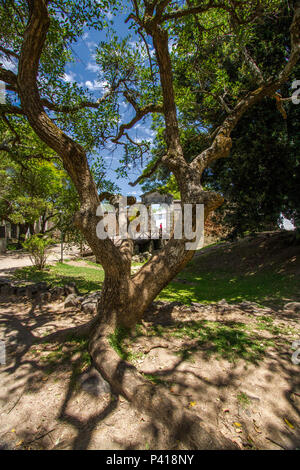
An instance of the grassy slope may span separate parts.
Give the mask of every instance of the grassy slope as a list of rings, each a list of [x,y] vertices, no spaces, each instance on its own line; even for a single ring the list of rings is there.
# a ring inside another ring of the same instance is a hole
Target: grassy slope
[[[224,299],[231,303],[243,300],[255,301],[261,304],[279,305],[290,300],[300,300],[300,245],[291,244],[291,233],[261,234],[254,238],[249,237],[234,243],[226,243],[203,249],[178,276],[174,281],[167,286],[160,294],[161,299],[181,301],[187,304],[191,302],[214,302]]]
[[[290,300],[300,300],[300,245],[290,244],[290,233],[275,233],[271,235],[261,234],[254,238],[247,238],[234,243],[225,243],[204,248],[197,255],[181,273],[161,293],[159,298],[172,301],[176,300],[188,304],[192,302],[216,302],[224,298],[231,303],[243,300],[255,301],[262,304],[280,305]],[[100,289],[105,274],[100,266],[91,262],[84,262],[90,266],[72,266],[66,263],[58,263],[44,272],[38,272],[31,268],[24,268],[17,271],[15,276],[21,279],[36,281],[46,280],[54,285],[61,285],[71,281],[75,281],[81,293]]]

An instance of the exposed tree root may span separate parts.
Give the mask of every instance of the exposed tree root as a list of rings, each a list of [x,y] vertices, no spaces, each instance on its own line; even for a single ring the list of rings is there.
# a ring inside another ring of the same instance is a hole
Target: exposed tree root
[[[42,338],[38,338],[36,342],[38,344],[51,342],[50,343],[60,342],[64,341],[69,338],[88,338],[90,335],[94,327],[98,320],[98,316],[88,322],[78,326],[72,327],[57,331],[46,336]]]
[[[112,327],[105,326],[94,328],[99,321],[99,315],[85,324],[57,331],[39,339],[37,343],[52,342],[62,342],[69,338],[87,338],[92,336],[89,346],[94,365],[108,382],[116,393],[123,396],[140,412],[146,413],[153,419],[165,425],[174,440],[184,444],[188,449],[239,449],[236,444],[221,434],[217,435],[215,429],[203,422],[191,412],[181,407],[174,397],[168,394],[162,387],[152,384],[143,377],[133,365],[121,359],[109,343],[109,335],[115,332]]]
[[[168,349],[169,347],[168,343],[164,342],[163,343],[159,343],[157,344],[144,349],[144,351],[143,349],[144,354],[148,354],[151,350],[158,348],[164,348]]]
[[[90,352],[95,366],[103,376],[110,384],[116,393],[123,395],[138,411],[144,412],[150,416],[155,420],[165,425],[175,440],[181,442],[190,449],[238,449],[238,445],[231,441],[220,434],[216,436],[216,431],[203,422],[191,412],[182,408],[175,399],[166,392],[162,387],[150,384],[137,370],[133,365],[121,359],[111,346],[109,342],[109,335],[113,333],[112,329],[104,326],[95,330],[90,343]]]

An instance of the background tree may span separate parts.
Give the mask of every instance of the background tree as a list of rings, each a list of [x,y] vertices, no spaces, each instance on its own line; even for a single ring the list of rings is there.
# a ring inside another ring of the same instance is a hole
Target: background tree
[[[2,143],[0,150],[2,157],[0,164],[1,179],[0,184],[0,219],[4,220],[13,224],[19,224],[20,245],[28,231],[32,236],[36,231],[41,233],[52,232],[56,229],[63,232],[63,238],[82,245],[84,240],[73,222],[74,216],[79,207],[78,193],[68,175],[63,168],[61,160],[50,148],[41,142],[23,118],[19,118],[13,122],[13,128],[7,118],[0,122],[0,134]],[[105,163],[99,155],[93,162],[92,170],[97,187],[100,192],[107,191],[115,192],[118,188],[105,177]]]
[[[206,178],[207,184],[219,189],[225,196],[227,202],[217,211],[223,214],[224,223],[228,228],[232,236],[242,235],[247,231],[253,232],[262,230],[277,229],[282,215],[294,221],[296,226],[299,215],[299,199],[295,197],[296,188],[299,187],[300,178],[299,154],[297,147],[299,148],[299,134],[296,129],[299,118],[299,107],[292,104],[288,108],[286,121],[277,113],[274,101],[266,100],[266,106],[248,113],[239,124],[233,138],[233,146],[231,154],[227,161],[221,161],[216,163],[211,172],[207,172]]]
[[[58,160],[50,149],[44,145],[38,148],[36,136],[28,125],[24,126],[20,121],[15,123],[14,134],[9,127],[9,121],[5,120],[0,123],[1,147],[1,153],[2,157],[0,165],[1,170],[0,195],[0,218],[14,224],[19,224],[21,239],[29,231],[32,235],[35,231],[34,223],[40,221],[40,231],[45,232],[48,220],[55,223],[58,212],[55,206],[63,187],[67,185],[67,176]],[[21,143],[21,135],[23,144],[19,144],[17,148],[10,148],[9,141],[17,139]]]

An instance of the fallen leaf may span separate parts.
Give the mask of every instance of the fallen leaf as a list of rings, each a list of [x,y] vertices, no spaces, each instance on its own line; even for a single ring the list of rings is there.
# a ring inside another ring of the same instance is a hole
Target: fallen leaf
[[[284,419],[285,423],[292,429],[294,429],[294,427],[285,417]]]
[[[263,432],[254,424],[254,428],[256,432],[260,434],[261,433]]]
[[[232,423],[237,427],[241,427],[242,425],[240,423],[236,422]]]

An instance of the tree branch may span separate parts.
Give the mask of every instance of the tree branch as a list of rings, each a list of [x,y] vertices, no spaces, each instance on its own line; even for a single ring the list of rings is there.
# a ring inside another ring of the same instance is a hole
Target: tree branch
[[[204,13],[211,9],[223,9],[227,11],[231,11],[231,9],[222,2],[217,3],[216,1],[212,0],[210,0],[207,5],[201,5],[189,8],[176,10],[172,12],[166,14],[162,16],[161,20],[163,21],[161,22],[167,21],[173,19],[177,19],[192,15],[203,13]]]
[[[55,160],[55,157],[51,158],[52,157],[46,157],[42,154],[41,153],[37,154],[29,154],[25,155],[24,153],[19,153],[18,149],[17,148],[13,148],[8,145],[9,142],[5,141],[4,142],[0,144],[0,151],[3,151],[9,153],[12,157],[16,158],[16,156],[19,157],[18,161],[21,165],[22,160],[38,159],[43,160],[50,161]],[[14,138],[13,143],[17,142]]]
[[[158,159],[157,159],[153,166],[149,169],[145,171],[133,182],[129,182],[129,185],[133,187],[137,185],[140,181],[146,178],[148,178],[152,176],[160,165],[163,164],[163,159],[166,157],[162,157]]]
[[[150,104],[140,108],[135,100],[132,95],[125,90],[124,95],[128,102],[132,105],[136,112],[136,114],[130,122],[125,124],[122,124],[116,137],[112,141],[116,144],[124,134],[126,130],[130,129],[139,121],[149,113],[163,113],[163,106],[156,104]]]
[[[184,9],[175,10],[166,14],[161,17],[161,22],[167,21],[173,19],[180,19],[190,15],[194,15],[204,13],[212,9],[218,9],[226,11],[230,14],[236,24],[240,25],[251,22],[261,15],[263,11],[260,1],[257,1],[255,10],[251,16],[245,20],[241,20],[238,15],[236,11],[236,2],[232,2],[233,6],[231,7],[223,2],[218,2],[214,0],[210,0],[206,5],[201,4],[201,5]],[[242,6],[241,4],[238,6]]]
[[[41,103],[50,110],[58,112],[66,113],[70,113],[75,112],[84,108],[91,108],[98,109],[101,104],[102,104],[118,90],[120,84],[124,82],[124,79],[120,79],[117,83],[110,88],[104,95],[95,102],[83,101],[77,105],[71,106],[73,105],[58,105],[45,98],[41,98]]]
[[[211,146],[199,155],[192,161],[191,165],[194,169],[198,168],[201,172],[216,159],[222,158],[228,156],[232,144],[230,136],[232,131],[248,109],[258,103],[266,96],[275,96],[278,89],[286,82],[294,67],[298,62],[300,55],[300,2],[296,6],[292,23],[290,28],[291,42],[291,53],[288,61],[283,69],[275,79],[271,79],[264,83],[262,86],[251,92],[238,103],[230,114],[219,128],[217,133]]]
[[[25,114],[24,110],[17,106],[12,105],[8,104],[0,104],[0,113],[3,114],[10,114],[23,115]]]
[[[257,78],[259,84],[261,84],[265,81],[261,71],[260,69],[254,60],[251,56],[246,47],[245,47],[243,52],[246,60],[251,70]]]
[[[29,18],[21,49],[18,71],[18,91],[21,101],[21,105],[32,128],[41,139],[61,157],[64,166],[77,189],[80,201],[80,210],[74,215],[74,224],[80,228],[89,244],[100,261],[106,272],[118,279],[122,270],[127,269],[127,262],[122,257],[119,251],[110,239],[101,240],[97,237],[96,228],[99,220],[96,214],[99,203],[99,199],[96,185],[90,171],[85,151],[82,147],[60,129],[46,113],[42,104],[37,84],[37,80],[40,58],[42,53],[50,23],[50,19],[45,0],[28,1],[29,11]]]
[[[98,109],[101,103],[102,104],[111,94],[112,93],[108,93],[96,102],[94,102],[84,101],[77,105],[71,106],[73,105],[58,105],[52,102],[45,98],[41,98],[41,103],[47,108],[52,111],[64,113],[72,113],[85,108],[89,108]]]
[[[20,143],[21,141],[20,137],[13,126],[10,122],[8,118],[7,118],[5,114],[3,114],[2,117],[5,123],[10,130],[15,136],[15,142],[16,142]]]
[[[8,84],[16,86],[17,84],[17,76],[11,71],[7,70],[4,68],[0,66],[0,80]]]
[[[0,45],[0,51],[4,53],[7,57],[11,56],[15,58],[19,59],[19,55],[13,51],[10,50]]]

